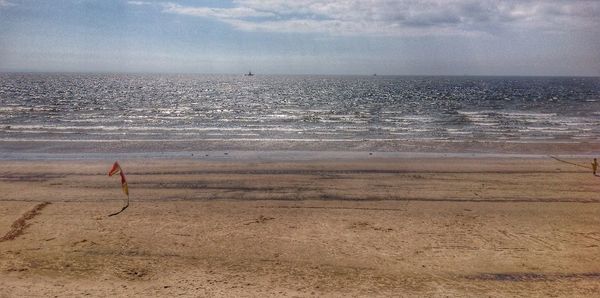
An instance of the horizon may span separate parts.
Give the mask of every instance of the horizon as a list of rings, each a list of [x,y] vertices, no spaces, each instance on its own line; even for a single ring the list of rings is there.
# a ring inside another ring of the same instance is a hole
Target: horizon
[[[322,73],[318,74],[304,73],[260,73],[252,72],[253,76],[323,76],[342,77],[346,76],[351,77],[462,77],[517,78],[600,78],[600,75],[525,75],[503,74],[492,75],[482,74],[465,74],[461,75],[457,74],[382,74],[336,73]],[[91,75],[95,74],[100,75],[159,75],[206,76],[243,76],[247,73],[225,73],[179,72],[146,72],[124,71],[38,71],[20,70],[16,71],[6,70],[0,70],[0,74],[87,74]]]
[[[264,2],[252,0],[214,1],[175,0],[171,1],[83,0],[38,1],[32,0],[0,0],[0,72],[130,73],[181,74],[244,74],[250,69],[257,74],[282,75],[360,75],[403,76],[490,76],[599,77],[600,73],[600,2],[585,0],[566,1],[562,0],[539,1],[533,0],[487,1],[453,0],[442,3],[434,0],[417,1],[411,0],[396,1],[376,0],[366,3],[356,0],[306,0],[290,2],[279,0]]]

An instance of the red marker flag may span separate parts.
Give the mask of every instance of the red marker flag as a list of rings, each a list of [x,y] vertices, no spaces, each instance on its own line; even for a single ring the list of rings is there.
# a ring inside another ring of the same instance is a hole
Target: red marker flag
[[[121,179],[122,189],[126,196],[127,196],[126,205],[118,212],[110,215],[108,216],[113,216],[118,214],[125,210],[128,207],[129,203],[129,197],[128,186],[125,175],[123,171],[118,162],[115,162],[112,167],[110,171],[108,172],[108,176],[112,176],[116,174],[120,174]]]
[[[115,162],[112,167],[108,174],[110,176],[112,176],[116,174],[120,174],[123,192],[128,196],[129,196],[127,181],[126,180],[125,175],[118,162]]]

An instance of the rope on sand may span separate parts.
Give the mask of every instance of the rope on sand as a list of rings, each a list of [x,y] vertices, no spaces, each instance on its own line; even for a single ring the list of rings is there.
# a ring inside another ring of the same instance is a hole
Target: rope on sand
[[[592,169],[592,167],[590,166],[588,166],[567,161],[560,159],[554,156],[550,156],[549,154],[549,157],[558,161],[561,162],[572,165],[588,169]]]

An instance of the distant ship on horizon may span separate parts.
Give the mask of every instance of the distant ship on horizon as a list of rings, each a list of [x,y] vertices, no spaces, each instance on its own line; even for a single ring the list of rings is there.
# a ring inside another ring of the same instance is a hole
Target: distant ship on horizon
[[[254,76],[254,74],[250,71],[246,74],[244,75],[246,76]]]

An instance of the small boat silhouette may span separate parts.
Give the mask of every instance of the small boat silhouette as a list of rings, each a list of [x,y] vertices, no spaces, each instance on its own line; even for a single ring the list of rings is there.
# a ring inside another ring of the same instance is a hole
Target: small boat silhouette
[[[250,71],[246,74],[244,75],[246,76],[254,76],[254,74]]]

